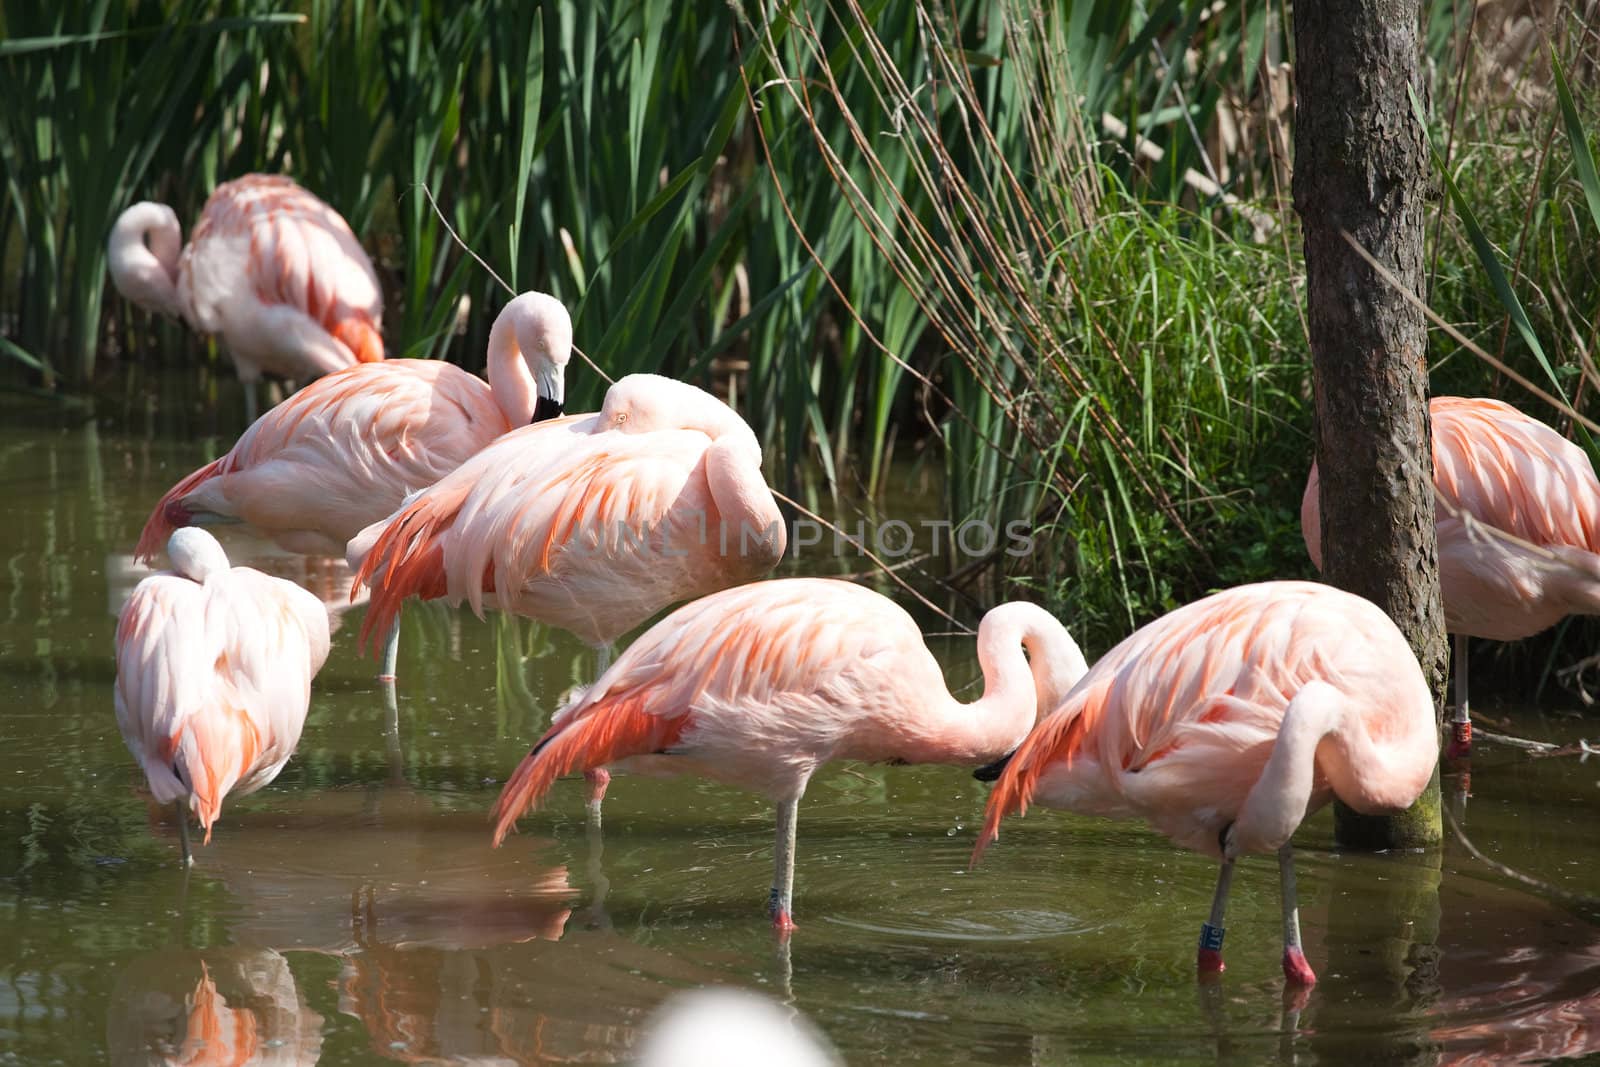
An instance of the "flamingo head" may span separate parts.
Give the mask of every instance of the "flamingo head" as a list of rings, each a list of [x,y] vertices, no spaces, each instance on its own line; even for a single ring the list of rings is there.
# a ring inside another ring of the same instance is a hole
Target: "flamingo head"
[[[736,443],[758,468],[760,464],[760,446],[748,424],[729,406],[698,387],[663,376],[651,374],[632,374],[620,379],[607,393],[601,411],[602,427],[629,433],[640,433],[671,429],[699,431],[718,443]]]
[[[570,315],[560,300],[543,292],[530,291],[517,296],[500,313],[511,318],[517,345],[535,381],[537,397],[533,420],[539,421],[562,414],[564,403],[564,373],[571,356],[573,335]]]

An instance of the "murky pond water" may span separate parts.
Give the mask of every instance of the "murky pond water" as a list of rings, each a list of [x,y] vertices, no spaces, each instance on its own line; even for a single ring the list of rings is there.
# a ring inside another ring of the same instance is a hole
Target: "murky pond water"
[[[564,691],[591,671],[591,654],[568,635],[435,609],[405,615],[398,708],[391,710],[354,644],[361,606],[344,615],[296,757],[272,787],[230,804],[191,873],[179,871],[175,828],[148,807],[112,715],[114,611],[140,574],[127,553],[159,492],[226,442],[168,440],[53,425],[20,410],[0,410],[0,928],[0,1063],[626,1062],[651,1011],[672,991],[709,982],[757,989],[791,1003],[818,1024],[851,1063],[1293,1062],[1503,1062],[1600,1053],[1600,912],[1560,894],[1600,894],[1600,759],[1542,758],[1484,743],[1477,756],[1461,826],[1476,850],[1542,884],[1523,883],[1451,839],[1441,854],[1357,855],[1334,851],[1326,812],[1300,831],[1300,882],[1307,951],[1322,980],[1302,1006],[1282,994],[1275,871],[1269,857],[1242,863],[1229,918],[1229,970],[1220,984],[1197,984],[1191,955],[1216,870],[1140,826],[1041,812],[1011,824],[978,871],[966,870],[984,789],[958,768],[834,767],[817,776],[800,808],[796,933],[786,954],[776,948],[765,914],[773,814],[764,799],[694,780],[617,779],[608,797],[603,837],[586,831],[581,783],[563,783],[504,849],[490,849],[487,808]],[[229,538],[232,558],[297,580],[344,610],[349,577],[340,565],[285,556],[247,538]],[[1523,735],[1565,742],[1600,733],[1600,719],[1484,707]],[[977,677],[969,639],[936,643],[956,686]]]

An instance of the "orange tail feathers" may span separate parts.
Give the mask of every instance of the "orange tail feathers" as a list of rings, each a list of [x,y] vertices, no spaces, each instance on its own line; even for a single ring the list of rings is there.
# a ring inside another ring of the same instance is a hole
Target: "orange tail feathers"
[[[493,843],[498,848],[523,812],[537,804],[558,777],[574,770],[585,770],[613,763],[630,756],[659,753],[675,745],[687,724],[688,713],[673,715],[652,714],[644,710],[644,698],[636,695],[600,702],[552,727],[520,764],[501,792],[492,815],[496,822]]]
[[[150,563],[158,552],[164,549],[166,542],[175,529],[188,524],[193,515],[181,505],[181,499],[196,490],[201,484],[224,471],[222,466],[227,457],[225,456],[199,468],[175,484],[157,503],[145,525],[135,549],[135,561]]]
[[[331,331],[334,337],[346,346],[355,355],[358,362],[365,363],[382,361],[386,357],[381,335],[372,323],[361,316],[349,315],[334,324]]]
[[[436,488],[411,503],[392,518],[362,560],[352,584],[352,595],[363,583],[372,589],[368,610],[359,633],[358,646],[364,652],[378,653],[376,637],[385,636],[400,612],[403,601],[410,596],[433,600],[448,594],[448,580],[444,570],[443,549],[436,536],[453,521],[465,497],[465,484],[456,491]]]
[[[998,837],[1000,822],[1011,813],[1025,814],[1035,794],[1040,778],[1049,765],[1062,761],[1069,763],[1086,736],[1086,726],[1091,718],[1083,708],[1075,713],[1056,713],[1038,724],[1012,757],[992,789],[986,806],[984,824],[969,861],[969,867],[976,867],[990,844]]]
[[[252,767],[261,751],[261,741],[255,725],[246,711],[225,703],[189,719],[179,745],[184,761],[184,771],[192,792],[195,814],[205,830],[205,843],[209,845],[213,824],[219,816],[223,800],[239,779]]]

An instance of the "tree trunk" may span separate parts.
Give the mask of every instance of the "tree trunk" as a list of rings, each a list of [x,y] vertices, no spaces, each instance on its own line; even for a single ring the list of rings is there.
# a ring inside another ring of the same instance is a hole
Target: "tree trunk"
[[[1408,102],[1408,85],[1423,91],[1419,70],[1419,0],[1310,0],[1293,5],[1296,58],[1293,199],[1302,222],[1308,280],[1308,322],[1314,369],[1324,577],[1333,585],[1366,597],[1385,609],[1409,640],[1434,691],[1442,698],[1447,654],[1438,579],[1423,316],[1365,263],[1340,233],[1345,230],[1414,293],[1422,291],[1426,145]],[[1372,818],[1336,807],[1336,837],[1343,846],[1371,848],[1413,847],[1442,840],[1437,778],[1412,810],[1398,817]]]

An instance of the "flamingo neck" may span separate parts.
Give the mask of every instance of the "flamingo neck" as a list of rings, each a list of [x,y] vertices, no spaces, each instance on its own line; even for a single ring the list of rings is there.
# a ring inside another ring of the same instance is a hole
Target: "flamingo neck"
[[[117,219],[108,242],[108,265],[114,285],[124,297],[145,308],[173,316],[181,314],[176,282],[182,245],[181,228],[172,209],[165,205],[141,201],[129,207]]]
[[[977,641],[977,655],[985,679],[984,696],[961,710],[959,727],[952,733],[952,741],[965,751],[952,752],[952,762],[983,764],[999,759],[1014,750],[1033,727],[1046,700],[1052,701],[1050,708],[1087,669],[1080,651],[1060,623],[1038,606],[1015,601],[992,609],[981,621]],[[1033,659],[1032,663],[1022,654],[1025,646]]]

